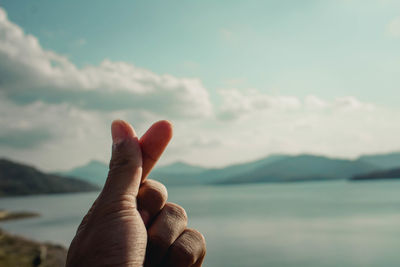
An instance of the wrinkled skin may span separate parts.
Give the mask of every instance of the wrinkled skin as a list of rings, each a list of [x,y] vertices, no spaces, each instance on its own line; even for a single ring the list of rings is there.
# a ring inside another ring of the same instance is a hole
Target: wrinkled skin
[[[113,146],[109,172],[104,188],[82,221],[68,251],[66,267],[80,266],[201,266],[205,255],[206,249],[204,237],[196,230],[187,228],[187,216],[185,210],[177,204],[167,203],[167,190],[161,183],[146,178],[167,145],[172,136],[172,128],[169,122],[161,121],[154,124],[140,140],[137,136],[132,127],[124,121],[114,121],[112,125]]]

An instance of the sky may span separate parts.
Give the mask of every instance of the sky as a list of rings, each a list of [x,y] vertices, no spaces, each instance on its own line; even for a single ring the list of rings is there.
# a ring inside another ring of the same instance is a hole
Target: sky
[[[32,164],[46,170],[64,170],[84,164],[92,159],[108,162],[111,144],[109,127],[113,119],[120,118],[129,121],[140,135],[154,122],[160,119],[170,120],[174,126],[174,137],[160,163],[166,164],[179,160],[194,164],[213,167],[253,160],[274,153],[310,153],[352,159],[362,154],[381,153],[400,150],[400,106],[400,2],[392,0],[278,1],[76,1],[39,0],[35,1],[0,1],[0,156]]]

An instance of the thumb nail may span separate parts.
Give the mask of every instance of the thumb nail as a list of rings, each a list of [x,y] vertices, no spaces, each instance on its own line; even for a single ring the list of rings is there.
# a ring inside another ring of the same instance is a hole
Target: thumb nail
[[[120,144],[126,140],[134,136],[135,136],[135,134],[133,128],[126,122],[122,120],[114,120],[112,124],[111,129],[112,135],[113,147],[114,147]]]

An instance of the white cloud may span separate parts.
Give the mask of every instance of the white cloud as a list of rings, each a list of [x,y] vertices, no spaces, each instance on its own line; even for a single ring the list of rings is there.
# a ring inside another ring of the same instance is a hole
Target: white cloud
[[[132,122],[140,136],[155,120],[165,118],[174,121],[174,138],[163,159],[164,163],[183,159],[193,163],[214,166],[246,161],[274,153],[297,153],[306,152],[339,156],[354,156],[358,154],[400,149],[400,129],[396,120],[400,115],[399,110],[390,110],[364,102],[352,96],[339,97],[335,99],[322,99],[314,94],[303,98],[293,96],[270,95],[257,90],[220,90],[221,102],[214,110],[207,92],[199,79],[178,78],[170,75],[160,75],[124,62],[105,60],[99,65],[79,68],[67,58],[42,48],[34,36],[24,34],[20,27],[8,21],[4,10],[0,9],[0,155],[31,163],[46,169],[64,169],[79,165],[93,158],[108,161],[110,150],[110,137],[109,126],[113,118],[122,118]],[[227,38],[232,33],[226,32]]]
[[[207,91],[198,79],[177,78],[170,75],[159,75],[147,70],[122,62],[113,62],[105,59],[99,66],[87,66],[81,69],[76,66],[65,57],[53,52],[44,50],[34,36],[26,35],[21,28],[8,20],[5,11],[0,8],[0,74],[2,78],[0,86],[0,90],[4,92],[6,97],[18,103],[29,103],[39,100],[49,103],[67,103],[82,108],[96,110],[129,110],[146,111],[156,114],[161,114],[175,118],[182,117],[203,117],[211,114],[211,105]]]
[[[391,21],[389,23],[386,27],[386,32],[389,36],[396,37],[400,37],[400,17],[396,17],[398,18],[395,18]]]
[[[305,98],[304,102],[307,108],[312,109],[322,109],[328,107],[329,104],[325,101],[316,96],[312,95],[309,95]]]
[[[306,153],[311,153],[342,157],[354,157],[361,154],[394,151],[400,150],[400,129],[396,118],[400,117],[400,111],[379,107],[372,109],[365,108],[353,109],[343,109],[343,107],[336,107],[335,100],[328,102],[330,106],[317,110],[312,110],[305,106],[298,108],[294,112],[282,109],[273,109],[262,112],[250,112],[238,119],[223,123],[216,123],[212,128],[204,123],[196,126],[188,125],[184,126],[196,129],[201,129],[201,134],[213,140],[218,140],[222,144],[218,147],[198,148],[194,149],[190,147],[183,153],[173,156],[182,157],[193,162],[201,162],[211,165],[221,165],[234,162],[241,162],[259,158],[271,153],[287,153],[291,154]],[[175,144],[186,139],[186,135],[180,135],[175,138]],[[184,131],[179,128],[176,132],[180,133]]]
[[[255,90],[250,90],[246,92],[242,92],[233,88],[232,90],[221,90],[220,94],[222,98],[222,104],[219,113],[219,117],[224,120],[230,120],[239,118],[255,112],[259,112],[273,110],[293,110],[299,108],[301,105],[300,101],[295,97],[289,96],[273,96],[266,94],[261,93]]]
[[[332,112],[358,110],[362,109],[365,110],[374,109],[373,105],[369,103],[364,103],[354,97],[350,96],[337,98],[330,102],[323,100],[317,96],[311,95],[308,96],[303,100],[297,97],[289,96],[276,96],[263,93],[256,90],[249,90],[245,92],[234,89],[232,90],[223,90],[219,92],[222,98],[222,104],[219,111],[219,118],[223,120],[233,120],[248,116],[254,113],[286,111],[291,111],[296,110],[300,112],[305,109],[311,110],[328,110]]]
[[[373,104],[369,103],[364,103],[352,96],[349,96],[345,97],[341,97],[336,99],[333,104],[333,107],[339,109],[348,111],[355,110],[361,110],[359,109],[366,110],[371,110],[375,108],[375,106]]]
[[[60,169],[67,168],[78,165],[91,158],[107,159],[109,152],[110,138],[109,127],[112,114],[94,112],[81,110],[68,104],[49,104],[38,101],[24,105],[18,105],[0,95],[0,155],[13,158],[20,161],[34,164],[46,169]]]
[[[198,79],[177,78],[170,75],[159,75],[128,63],[105,60],[98,66],[87,66],[80,69],[66,57],[42,48],[34,36],[25,34],[20,27],[9,21],[4,10],[0,8],[0,156],[5,156],[34,164],[46,169],[61,169],[78,165],[92,158],[107,160],[109,153],[108,147],[110,142],[109,127],[112,119],[123,118],[133,122],[136,130],[141,135],[154,120],[162,119],[179,120],[189,118],[204,118],[212,114],[208,93]]]

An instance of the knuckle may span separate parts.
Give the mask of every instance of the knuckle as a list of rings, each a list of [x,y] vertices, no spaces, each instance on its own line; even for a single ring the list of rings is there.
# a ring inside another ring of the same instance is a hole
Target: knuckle
[[[103,210],[111,212],[117,211],[132,210],[136,209],[136,200],[134,196],[129,194],[116,194],[111,197],[107,196],[102,196],[99,200],[98,206],[97,204],[96,206],[96,211],[101,210]]]
[[[167,194],[167,190],[165,186],[161,183],[155,180],[151,179],[148,179],[143,183],[149,186],[149,188],[152,188],[158,191],[162,194],[166,195]]]
[[[173,245],[171,249],[171,253],[175,259],[179,259],[179,262],[184,263],[188,266],[194,264],[197,258],[193,251],[186,246],[177,245]]]
[[[110,162],[109,170],[109,174],[116,173],[124,172],[141,166],[137,159],[132,157],[125,157],[121,155],[115,155],[117,156],[113,156]]]
[[[174,263],[180,263],[184,266],[190,266],[196,262],[196,261],[204,256],[206,252],[205,243],[205,239],[201,233],[194,229],[185,229],[182,235],[173,244],[170,249],[170,261]]]
[[[167,203],[166,204],[164,208],[165,212],[169,215],[186,222],[188,221],[187,213],[186,213],[185,209],[178,205],[174,203],[169,203],[171,202]]]
[[[169,241],[161,235],[154,233],[153,234],[149,233],[149,238],[148,236],[149,242],[149,248],[153,250],[165,250],[171,245]]]
[[[188,227],[185,231],[185,233],[186,233],[192,237],[192,241],[193,240],[198,243],[205,252],[206,246],[206,242],[204,236],[200,232],[195,229],[189,228]]]
[[[119,194],[111,204],[115,203],[119,208],[120,209],[124,210],[125,209],[135,209],[136,207],[136,201],[135,197],[129,194]]]
[[[167,189],[166,189],[164,185],[153,180],[147,180],[142,184],[138,197],[140,199],[145,199],[143,198],[150,199],[152,204],[156,202],[157,206],[162,206],[166,201],[168,197]]]

